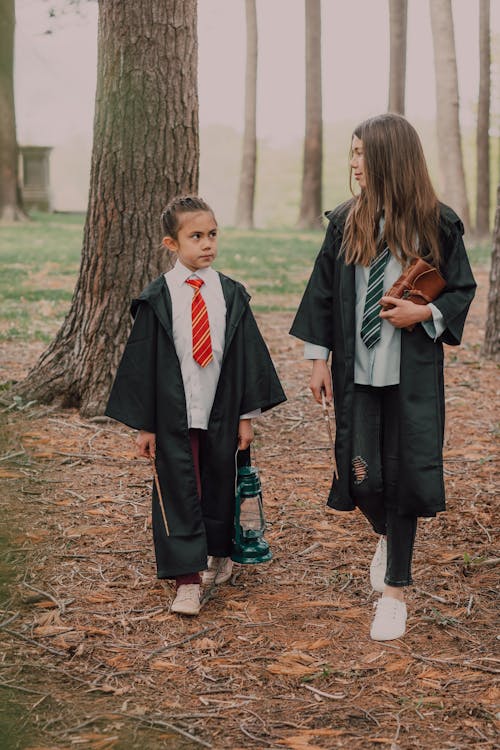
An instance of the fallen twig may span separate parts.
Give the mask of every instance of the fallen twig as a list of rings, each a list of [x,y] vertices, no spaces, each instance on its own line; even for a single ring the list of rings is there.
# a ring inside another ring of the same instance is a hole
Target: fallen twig
[[[0,461],[4,461],[9,460],[15,457],[25,454],[25,450],[21,450],[13,453],[8,453],[3,456],[0,457]]]
[[[12,689],[32,694],[42,695],[47,698],[47,694],[40,691],[35,690],[26,688],[25,687],[8,682],[4,682],[0,681],[0,686],[8,689]]]
[[[65,601],[60,601],[48,592],[44,591],[33,586],[23,581],[23,585],[35,592],[45,597],[55,603],[63,615],[65,612]]]
[[[15,612],[12,616],[0,623],[0,629],[4,628],[5,627],[19,617],[20,612]]]
[[[120,712],[120,716],[124,717],[147,724],[150,726],[156,726],[169,729],[205,747],[212,748],[212,744],[203,740],[188,732],[168,722],[162,720],[142,717]]]
[[[5,629],[4,633],[5,632],[12,636],[17,637],[42,649],[50,652],[56,655],[66,657],[66,653],[55,649],[28,637],[16,631],[12,631],[9,629]]]
[[[306,684],[302,684],[302,687],[309,690],[315,694],[326,698],[336,700],[340,700],[346,697],[346,693],[341,693],[333,694],[322,691],[315,688],[311,686]]]
[[[146,657],[148,660],[154,656],[165,651],[183,644],[203,635],[208,632],[214,630],[216,626],[212,625],[205,628],[180,640],[164,646],[160,648],[153,651]]]

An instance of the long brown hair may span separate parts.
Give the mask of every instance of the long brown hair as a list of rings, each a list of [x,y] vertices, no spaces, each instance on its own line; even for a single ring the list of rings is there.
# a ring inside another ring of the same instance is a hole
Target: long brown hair
[[[391,253],[401,258],[404,266],[415,257],[424,257],[438,267],[440,260],[438,235],[439,203],[430,179],[420,139],[415,129],[404,117],[390,113],[371,118],[361,123],[354,131],[353,135],[360,139],[363,145],[365,187],[354,198],[346,220],[342,249],[345,254],[345,263],[357,263],[367,266],[375,256],[382,242],[389,247]],[[382,238],[379,228],[382,215],[384,220]]]

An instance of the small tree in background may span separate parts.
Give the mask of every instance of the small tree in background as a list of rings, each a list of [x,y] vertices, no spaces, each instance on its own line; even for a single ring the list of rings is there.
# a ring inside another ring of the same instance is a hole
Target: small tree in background
[[[306,114],[302,181],[300,211],[297,226],[304,229],[322,228],[321,214],[322,210],[322,173],[323,151],[321,58],[321,5],[320,0],[305,0],[306,50]]]
[[[477,154],[477,182],[476,205],[476,233],[480,236],[488,236],[490,231],[489,215],[490,211],[490,142],[489,135],[490,113],[491,83],[490,69],[491,61],[490,38],[490,0],[479,0],[479,61],[480,73],[477,124],[476,142]]]
[[[81,265],[70,309],[55,339],[26,378],[16,389],[20,395],[43,402],[59,399],[64,406],[79,407],[82,415],[91,416],[103,413],[112,382],[130,326],[129,306],[131,298],[165,267],[165,255],[160,249],[160,213],[167,200],[181,192],[195,192],[198,186],[199,140],[197,80],[197,0],[147,0],[139,3],[132,0],[106,0],[99,3],[98,70],[89,202],[84,232]]]
[[[14,46],[15,24],[15,0],[0,0],[0,221],[13,221],[24,220],[28,218],[23,207],[18,177],[18,146],[17,142],[14,94]]]
[[[497,189],[497,198],[494,229],[493,234],[493,247],[491,264],[486,327],[485,334],[485,338],[482,351],[483,355],[491,359],[500,360],[500,182]]]
[[[390,44],[389,96],[388,101],[388,111],[404,115],[405,109],[406,52],[407,44],[407,0],[389,0]]]
[[[437,128],[439,161],[444,184],[442,192],[443,199],[459,214],[464,224],[466,231],[470,231],[470,220],[469,207],[466,190],[460,131],[458,79],[451,0],[429,0],[435,64],[436,82]]]
[[[245,86],[245,120],[243,142],[243,149],[236,216],[236,226],[242,228],[254,228],[254,208],[256,173],[257,151],[256,121],[257,93],[258,36],[256,6],[256,0],[245,0],[247,40]]]

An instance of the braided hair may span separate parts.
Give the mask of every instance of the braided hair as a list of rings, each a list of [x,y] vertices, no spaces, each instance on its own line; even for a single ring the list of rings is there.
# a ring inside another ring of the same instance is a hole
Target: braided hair
[[[166,206],[162,212],[161,217],[161,224],[164,235],[177,239],[178,231],[180,227],[180,215],[184,213],[192,213],[202,211],[206,211],[214,215],[210,206],[199,196],[186,194],[174,197]]]

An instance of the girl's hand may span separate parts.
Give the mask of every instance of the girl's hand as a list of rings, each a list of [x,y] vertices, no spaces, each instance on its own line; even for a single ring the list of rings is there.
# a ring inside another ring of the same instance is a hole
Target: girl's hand
[[[321,394],[324,390],[326,400],[328,404],[331,404],[333,396],[331,373],[326,360],[318,359],[313,360],[312,374],[309,386],[317,403],[322,403],[322,398]]]
[[[140,457],[151,458],[155,459],[156,453],[156,437],[155,433],[140,430],[136,438],[137,455]]]
[[[250,419],[240,419],[239,423],[238,434],[238,450],[244,450],[249,447],[254,438],[254,433],[252,424]]]
[[[432,312],[428,305],[418,305],[411,301],[387,296],[383,296],[379,304],[392,304],[395,306],[387,311],[382,310],[380,314],[381,318],[386,320],[396,328],[405,328],[430,319],[432,318]]]

